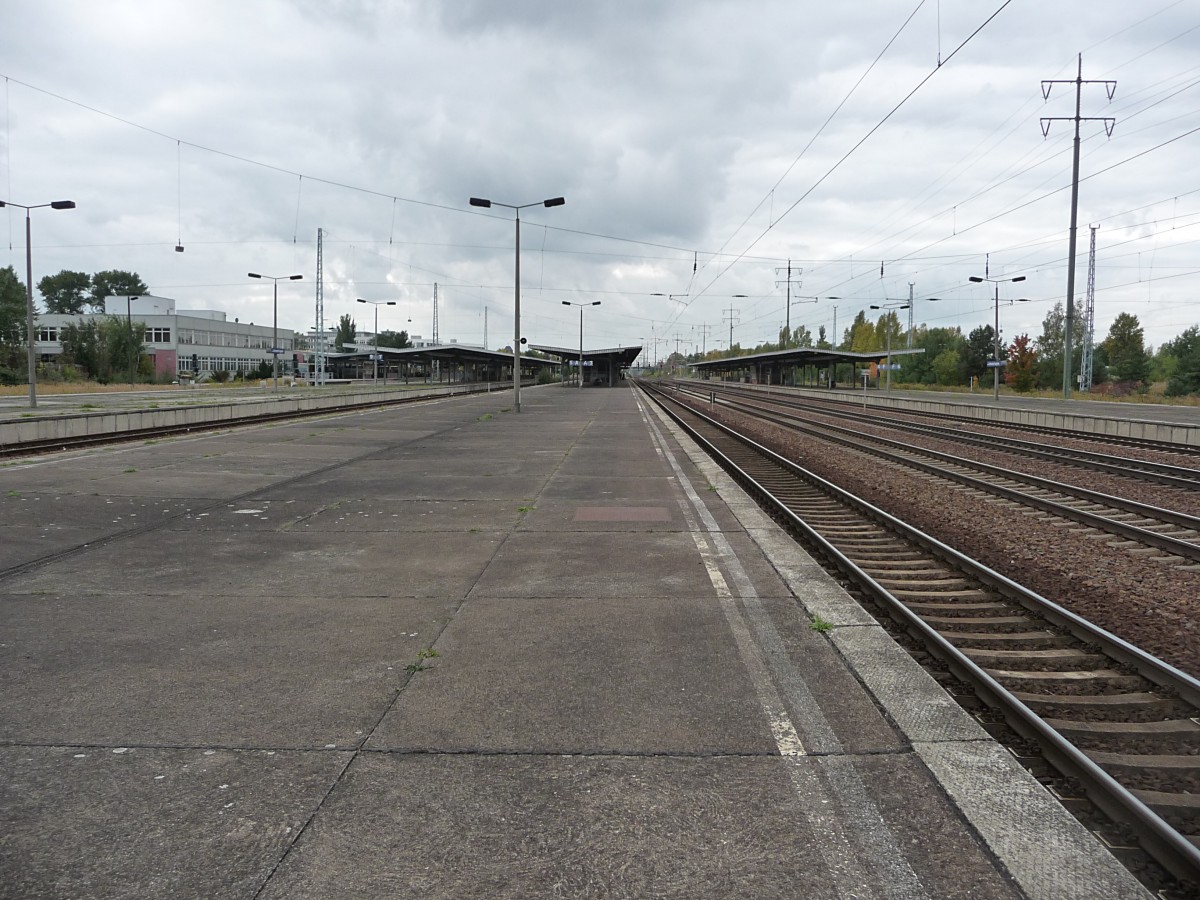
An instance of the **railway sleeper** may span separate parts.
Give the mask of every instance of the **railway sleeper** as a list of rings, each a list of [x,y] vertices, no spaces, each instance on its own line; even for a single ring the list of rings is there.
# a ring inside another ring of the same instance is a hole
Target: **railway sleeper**
[[[1183,834],[1195,845],[1200,846],[1200,795],[1189,793],[1180,793],[1134,789],[1131,793]]]
[[[1146,681],[1138,675],[1128,675],[1113,669],[1062,671],[1039,671],[1008,669],[987,669],[990,675],[1010,690],[1021,689],[1056,695],[1085,694],[1118,694],[1146,688]]]
[[[1200,753],[1200,727],[1193,719],[1185,718],[1146,722],[1108,721],[1085,721],[1055,718],[1046,718],[1046,723],[1083,750],[1093,751],[1180,755]],[[1195,758],[1200,766],[1200,757]]]
[[[1088,756],[1129,789],[1159,791],[1167,793],[1194,794],[1200,793],[1200,757],[1193,755],[1160,754],[1111,753],[1100,751],[1084,751]]]
[[[981,650],[996,649],[1005,649],[1018,645],[1049,649],[1068,647],[1073,644],[1072,638],[1043,630],[1032,631],[982,632],[953,631],[947,630],[942,636],[961,649],[971,648]]]
[[[1015,690],[1013,695],[1032,710],[1046,718],[1116,722],[1150,722],[1188,717],[1196,711],[1181,700],[1146,691],[1119,692],[1106,694],[1049,694]]]
[[[1103,666],[1110,661],[1101,654],[1070,647],[1062,647],[1046,649],[1003,649],[960,647],[962,652],[982,667],[991,667],[1003,664],[1007,670],[1033,671],[1044,673],[1070,674],[1086,667],[1093,667],[1090,671],[1098,671],[1094,667]]]

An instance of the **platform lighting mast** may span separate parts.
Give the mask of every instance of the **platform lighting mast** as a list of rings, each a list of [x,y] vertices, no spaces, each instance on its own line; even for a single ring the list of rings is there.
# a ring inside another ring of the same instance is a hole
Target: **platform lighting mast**
[[[1095,312],[1095,284],[1096,238],[1097,225],[1091,225],[1090,230],[1090,245],[1088,275],[1083,315],[1084,325],[1083,343],[1081,349],[1081,363],[1079,384],[1082,391],[1089,391],[1093,383],[1094,324]]]
[[[438,284],[434,282],[433,289],[432,341],[434,346],[439,346],[438,299]],[[432,364],[432,368],[434,380],[440,379],[440,363],[435,359]]]

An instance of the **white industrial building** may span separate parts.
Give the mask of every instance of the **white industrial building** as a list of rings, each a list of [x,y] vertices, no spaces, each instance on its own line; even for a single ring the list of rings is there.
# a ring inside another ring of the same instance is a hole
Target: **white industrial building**
[[[43,361],[52,361],[62,353],[61,332],[67,326],[101,318],[115,317],[146,325],[145,353],[154,360],[154,371],[158,376],[174,377],[183,372],[216,372],[247,373],[272,360],[272,327],[231,321],[226,312],[213,310],[176,310],[174,299],[148,295],[106,297],[104,313],[64,314],[38,314],[36,351]],[[281,328],[277,331],[281,372],[291,372],[297,347],[296,332]]]

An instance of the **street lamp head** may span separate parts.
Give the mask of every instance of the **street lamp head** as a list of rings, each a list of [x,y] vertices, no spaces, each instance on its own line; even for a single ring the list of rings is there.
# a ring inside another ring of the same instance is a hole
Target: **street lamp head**
[[[601,305],[601,301],[594,301],[590,305],[595,306]]]
[[[567,306],[573,305],[568,301],[561,301],[562,305],[569,305]]]
[[[65,200],[60,201],[55,201],[50,204],[51,208],[56,209],[72,209],[76,207],[75,201]]]
[[[301,274],[294,274],[296,275],[289,276],[289,280],[299,280],[303,279],[303,275]]]
[[[260,279],[263,277],[261,274],[255,273],[248,273],[248,277],[254,278],[256,279]]]
[[[386,301],[385,305],[393,306],[398,304],[396,301]]]
[[[475,197],[471,197],[469,201],[470,205],[473,206],[487,208],[491,208],[492,204],[490,200]]]
[[[558,197],[556,198],[548,199],[543,202],[543,204],[546,208],[560,206],[565,204],[565,197]]]
[[[984,281],[983,277],[974,276],[970,276],[968,280],[973,283],[980,283]]]
[[[361,298],[357,298],[355,302],[363,303],[365,303],[364,304],[368,302],[367,300]]]
[[[1021,282],[1026,280],[1026,276],[1018,276],[1011,279],[1009,279],[1013,282]]]

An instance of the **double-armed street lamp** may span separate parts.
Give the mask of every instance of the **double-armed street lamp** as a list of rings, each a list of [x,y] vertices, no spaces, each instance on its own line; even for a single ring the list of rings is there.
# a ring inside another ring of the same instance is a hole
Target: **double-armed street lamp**
[[[36,408],[36,388],[35,311],[33,296],[30,211],[35,208],[72,209],[76,207],[75,201],[64,200],[34,205],[24,205],[6,201],[0,201],[0,208],[11,206],[25,209],[26,213],[25,229],[26,233],[27,293],[27,339],[28,343],[27,358],[29,393],[30,408]]]
[[[282,351],[278,345],[277,332],[277,288],[279,280],[301,280],[304,275],[298,274],[283,276],[272,276],[255,273],[248,273],[248,277],[273,281],[273,311],[272,344],[271,353],[273,357],[273,373],[274,385],[273,389],[277,392],[279,384],[278,371],[279,355]]]
[[[999,402],[999,383],[1001,362],[1000,355],[999,306],[999,284],[1006,282],[1022,282],[1026,280],[1026,276],[1017,276],[1012,278],[994,279],[987,276],[985,267],[985,277],[971,276],[968,280],[973,283],[989,282],[995,284],[995,311],[994,358],[989,364],[994,370],[994,402]],[[1009,302],[1026,302],[1028,298],[1017,298]]]
[[[579,386],[582,390],[584,377],[584,358],[583,329],[583,319],[584,309],[589,306],[597,306],[601,305],[601,301],[583,302],[573,302],[563,300],[561,305],[574,306],[580,307],[580,344],[579,367]]]
[[[379,351],[378,338],[378,309],[380,305],[393,306],[397,305],[397,301],[373,301],[357,298],[357,302],[374,305],[375,310],[374,338],[373,367],[373,383],[377,383]]]
[[[520,205],[512,205],[475,197],[470,197],[469,202],[471,206],[486,208],[498,206],[514,210],[515,216],[514,334],[513,353],[514,411],[520,414],[520,356],[521,338],[520,310],[520,210],[540,205],[548,208],[565,205],[565,198],[561,197],[547,199],[538,203],[532,203]]]
[[[887,330],[886,382],[886,387],[885,392],[890,394],[891,376],[892,367],[891,358],[891,338],[892,330],[890,326],[891,322],[889,320]],[[909,309],[910,303],[891,303],[879,305],[873,304],[869,307],[874,310],[894,310]]]

